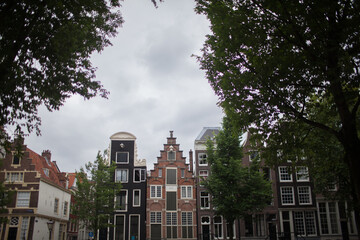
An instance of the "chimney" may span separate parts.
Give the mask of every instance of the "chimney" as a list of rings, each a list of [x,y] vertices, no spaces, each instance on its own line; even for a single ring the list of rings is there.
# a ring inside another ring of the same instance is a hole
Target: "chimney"
[[[190,168],[190,172],[193,172],[193,152],[190,148],[189,154],[189,158]]]
[[[167,138],[167,144],[176,144],[176,139],[173,135],[173,131],[171,129],[170,133],[170,137]]]
[[[45,158],[47,158],[45,159],[49,162],[51,162],[51,151],[49,150],[45,150],[43,151],[41,156]]]

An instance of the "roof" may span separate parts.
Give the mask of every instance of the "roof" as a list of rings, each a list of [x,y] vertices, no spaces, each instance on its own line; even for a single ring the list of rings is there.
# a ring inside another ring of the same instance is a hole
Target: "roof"
[[[68,181],[68,187],[69,189],[73,187],[76,187],[76,173],[67,173]]]
[[[32,160],[32,164],[35,166],[35,170],[39,172],[42,178],[46,179],[55,184],[62,187],[65,187],[66,178],[65,177],[65,173],[60,172],[55,162],[53,162],[38,154],[32,150],[28,148],[26,148],[26,150],[29,154],[29,158]],[[48,170],[48,175],[44,172]]]
[[[207,141],[207,139],[217,135],[219,131],[222,128],[218,127],[203,127],[202,131],[200,133],[196,139],[194,140],[197,141]]]
[[[128,132],[119,132],[114,134],[109,138],[112,140],[136,140],[136,137],[132,134]]]

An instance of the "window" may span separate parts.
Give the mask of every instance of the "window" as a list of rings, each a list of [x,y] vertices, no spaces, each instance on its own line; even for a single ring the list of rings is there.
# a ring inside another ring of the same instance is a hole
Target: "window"
[[[192,186],[181,186],[181,198],[184,199],[191,199],[192,197]]]
[[[166,210],[176,210],[177,208],[177,192],[166,192]]]
[[[150,223],[157,223],[161,224],[161,212],[159,211],[155,212],[150,212]]]
[[[193,238],[193,223],[192,212],[181,212],[182,232],[182,238]]]
[[[257,151],[251,151],[249,155],[249,161],[251,162],[255,160],[258,160],[259,156],[259,152]]]
[[[198,156],[199,162],[199,166],[206,166],[208,165],[207,158],[207,154],[205,153],[199,153]]]
[[[294,205],[294,198],[293,187],[280,187],[281,197],[281,201],[283,205]]]
[[[292,175],[288,173],[288,167],[286,166],[280,166],[279,168],[279,172],[280,182],[291,182],[292,180]]]
[[[130,239],[140,239],[140,234],[139,236],[140,228],[140,216],[138,215],[130,215]]]
[[[116,182],[120,182],[124,183],[128,182],[128,169],[116,169],[115,172],[116,170],[115,176],[115,180]]]
[[[162,170],[164,169],[160,168],[158,170],[158,177],[161,178],[162,176]]]
[[[158,212],[150,212],[150,225],[151,223],[150,229],[151,235],[151,239],[161,239],[161,230],[162,216],[160,211],[156,211]]]
[[[166,212],[166,221],[167,237],[168,239],[177,238],[177,213],[175,212]]]
[[[20,240],[26,240],[27,238],[27,234],[29,223],[29,217],[23,217],[22,220],[21,227],[20,236]]]
[[[208,171],[206,170],[200,170],[199,172],[199,176],[202,177],[207,177],[208,175]]]
[[[150,186],[150,198],[162,198],[162,186],[160,185],[154,185]]]
[[[265,222],[265,218],[264,214],[256,214],[254,219],[255,227],[255,232],[256,236],[264,236],[266,235],[265,226],[266,226]]]
[[[17,202],[16,206],[19,207],[29,207],[30,199],[30,192],[17,192]]]
[[[54,213],[58,214],[56,213],[58,213],[59,203],[59,199],[57,198],[55,198],[54,203]]]
[[[129,153],[127,152],[116,152],[116,163],[122,163],[120,164],[128,163],[129,161]]]
[[[181,169],[181,178],[185,178],[185,169]]]
[[[200,207],[203,209],[209,209],[210,207],[209,203],[210,197],[208,192],[203,191],[201,192],[200,193]]]
[[[296,180],[300,182],[310,181],[309,180],[308,168],[304,166],[299,166],[297,167],[296,168]]]
[[[298,192],[299,204],[303,205],[307,204],[311,204],[312,203],[311,198],[311,190],[309,186],[299,186],[298,188]]]
[[[68,203],[66,200],[64,203],[64,208],[63,211],[64,209],[63,213],[65,217],[66,216],[68,211]]]
[[[215,238],[219,238],[222,239],[223,237],[223,232],[222,217],[220,216],[215,216],[214,219],[214,230]]]
[[[314,212],[306,211],[295,211],[293,214],[294,218],[295,234],[296,235],[300,235],[307,236],[316,235],[315,220],[315,216]]]
[[[175,160],[175,151],[169,151],[168,153],[167,151],[167,156],[168,160],[172,160],[171,161]]]
[[[116,215],[115,220],[115,225],[116,223],[115,230],[116,239],[121,240],[125,240],[125,216],[123,215]]]
[[[124,211],[128,210],[127,209],[127,205],[128,199],[127,194],[127,190],[122,190],[117,194],[116,199],[116,206],[117,210]]]
[[[145,169],[134,169],[134,182],[136,183],[141,182],[145,182],[146,178]]]
[[[140,190],[136,189],[138,190],[133,190],[133,206],[135,207],[139,207],[140,205],[140,194],[141,194]]]
[[[318,208],[319,218],[320,224],[321,234],[338,234],[339,232],[339,228],[338,224],[340,220],[337,213],[337,204],[334,202],[319,202],[318,204]]]
[[[176,184],[176,169],[166,169],[166,184]]]
[[[48,178],[49,176],[49,169],[47,168],[43,168],[44,173]]]
[[[16,153],[13,153],[13,157],[12,164],[15,165],[19,165],[20,163],[20,157],[16,155],[14,154]]]
[[[23,172],[7,172],[6,175],[6,181],[9,182],[23,182],[23,178],[24,174]]]

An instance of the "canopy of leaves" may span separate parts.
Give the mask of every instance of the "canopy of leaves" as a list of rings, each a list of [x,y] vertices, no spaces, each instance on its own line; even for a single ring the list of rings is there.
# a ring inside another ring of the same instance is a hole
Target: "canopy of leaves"
[[[360,14],[360,2],[351,0],[339,1],[321,1],[264,0],[260,1],[248,0],[197,0],[196,11],[207,16],[211,24],[212,34],[208,35],[202,51],[203,55],[197,58],[205,71],[208,79],[215,92],[219,97],[220,104],[242,130],[251,129],[263,141],[270,142],[269,137],[275,135],[279,127],[279,119],[296,124],[304,123],[323,132],[322,137],[332,135],[342,146],[343,151],[339,153],[350,172],[350,180],[356,195],[356,201],[360,200],[360,177],[356,170],[360,168],[359,110],[360,100]],[[336,121],[328,121],[329,117]]]
[[[272,196],[272,192],[270,183],[264,179],[262,173],[260,173],[257,165],[249,166],[242,165],[242,148],[240,142],[239,134],[235,133],[229,119],[225,117],[223,121],[223,128],[215,138],[215,144],[210,138],[207,142],[207,148],[208,160],[211,167],[211,173],[209,177],[203,181],[204,185],[212,196],[212,203],[215,207],[216,214],[224,216],[228,223],[232,223],[235,219],[244,217],[244,216],[253,212],[261,211],[271,200]]]
[[[105,98],[108,93],[102,86],[100,82],[93,80],[95,76],[95,70],[90,61],[91,54],[95,51],[101,51],[110,44],[109,38],[115,36],[117,29],[123,22],[119,9],[121,0],[112,0],[46,1],[38,0],[20,1],[4,0],[0,4],[0,126],[13,125],[17,127],[18,132],[35,130],[40,133],[39,127],[41,120],[37,112],[38,107],[43,103],[50,111],[57,110],[72,94],[78,94],[88,99],[99,94]]]
[[[114,181],[114,174],[116,166],[115,164],[109,166],[106,157],[106,153],[102,154],[98,153],[97,158],[94,163],[89,162],[85,167],[85,171],[82,167],[76,176],[77,188],[74,192],[74,198],[75,202],[71,212],[76,216],[80,223],[90,229],[95,233],[100,229],[108,227],[109,223],[108,219],[115,209],[114,202],[114,198],[121,188],[121,183]]]

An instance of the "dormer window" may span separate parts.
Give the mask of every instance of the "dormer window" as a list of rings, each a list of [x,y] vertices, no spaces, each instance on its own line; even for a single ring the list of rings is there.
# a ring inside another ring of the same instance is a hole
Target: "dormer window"
[[[167,151],[167,156],[168,160],[174,161],[175,159],[175,155],[176,151],[175,153],[173,146],[170,146],[168,153]]]
[[[48,178],[49,176],[49,169],[45,168],[43,168],[44,173]]]

